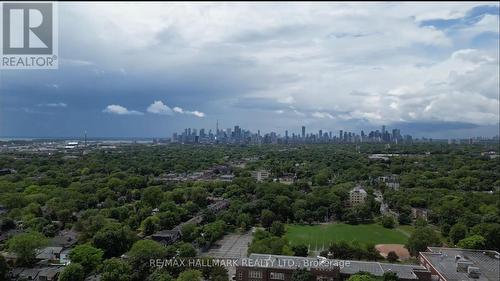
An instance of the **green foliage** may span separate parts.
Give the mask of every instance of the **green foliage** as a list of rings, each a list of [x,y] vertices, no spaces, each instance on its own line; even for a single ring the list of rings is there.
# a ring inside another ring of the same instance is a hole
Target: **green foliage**
[[[307,257],[308,255],[308,249],[307,245],[301,244],[296,245],[292,246],[292,250],[294,254],[294,256]]]
[[[202,279],[202,274],[200,271],[196,270],[188,270],[180,273],[178,279],[177,277],[177,281],[201,281]]]
[[[459,241],[457,246],[461,248],[468,249],[485,249],[486,247],[486,240],[483,236],[475,234],[465,238]]]
[[[398,281],[399,279],[397,275],[397,273],[393,272],[386,271],[388,272],[384,272],[383,277],[382,276],[383,281]]]
[[[407,206],[403,206],[405,207],[401,207],[398,218],[398,222],[403,225],[407,225],[411,223],[411,209]]]
[[[209,280],[216,281],[229,281],[229,277],[228,272],[225,267],[220,266],[216,266],[212,268],[211,269],[210,276]]]
[[[135,242],[129,252],[127,253],[129,262],[132,267],[137,273],[138,277],[136,278],[143,281],[149,273],[152,268],[149,265],[150,260],[158,259],[162,259],[166,258],[167,254],[167,249],[163,246],[155,241],[149,240],[140,240]]]
[[[268,210],[262,210],[261,215],[261,223],[263,227],[267,228],[271,227],[272,224],[275,219],[275,215],[272,211]]]
[[[496,223],[482,223],[475,226],[471,228],[470,234],[474,235],[475,234],[480,235],[486,239],[486,247],[489,249],[500,250],[500,224]]]
[[[249,251],[286,254],[308,253],[298,247],[303,243],[319,250],[334,240],[359,240],[336,247],[335,256],[339,253],[350,258],[379,259],[370,243],[404,243],[407,239],[397,231],[366,223],[378,214],[378,206],[371,195],[365,205],[349,209],[345,208],[349,190],[359,181],[368,191],[380,188],[391,209],[399,213],[399,224],[412,224],[410,207],[428,208],[428,226],[416,221],[417,229],[440,229],[444,238],[463,246],[486,249],[500,250],[500,198],[497,191],[490,193],[475,191],[488,191],[500,183],[500,163],[483,156],[482,152],[492,150],[498,152],[498,144],[448,145],[437,142],[432,144],[394,145],[388,148],[381,144],[360,144],[357,148],[351,144],[252,146],[184,146],[180,145],[158,146],[126,145],[110,151],[95,150],[77,159],[68,158],[66,153],[46,155],[21,152],[0,154],[0,167],[10,167],[18,171],[16,176],[0,176],[0,203],[8,209],[0,219],[1,232],[15,228],[15,221],[21,221],[25,232],[37,231],[50,238],[60,230],[59,220],[67,230],[74,226],[80,233],[78,240],[104,251],[104,258],[118,257],[126,252],[134,271],[129,276],[134,280],[146,280],[151,270],[145,265],[151,256],[174,255],[178,251],[185,256],[193,255],[192,248],[180,243],[166,249],[155,244],[132,247],[137,240],[137,233],[149,235],[160,229],[170,229],[199,213],[204,214],[204,220],[199,226],[187,226],[182,229],[184,242],[207,248],[228,232],[236,229],[247,230],[259,223],[270,232],[257,233]],[[254,160],[246,161],[246,167],[234,168],[234,182],[185,182],[175,183],[163,181],[167,172],[186,173],[208,169],[217,165],[240,161],[245,158]],[[34,249],[41,247],[43,239],[29,239],[30,241],[7,242],[6,249],[21,253],[19,263],[33,263]],[[250,170],[267,169],[275,177],[294,175],[298,179],[292,186],[273,182],[256,183],[250,176]],[[416,251],[430,244],[439,244],[439,236],[433,232],[422,234],[417,230],[408,243]],[[205,211],[208,196],[223,197],[230,201],[230,208],[217,213]],[[398,174],[402,189],[394,190],[372,180],[388,174]],[[371,162],[367,156],[373,153],[402,153],[405,157],[393,157],[387,162]],[[333,226],[319,223],[334,221],[346,221],[355,225],[337,223]],[[279,222],[288,223],[286,236],[282,238],[283,229]],[[159,213],[152,215],[153,208],[159,208]],[[204,273],[204,278],[216,278]]]
[[[380,221],[383,227],[386,228],[394,228],[395,226],[395,221],[393,217],[391,216],[382,216]]]
[[[94,246],[103,250],[105,258],[116,257],[121,255],[130,249],[131,245],[137,240],[136,235],[126,226],[122,226],[115,224],[105,227],[97,232],[92,239],[92,243]]]
[[[428,246],[439,246],[441,243],[440,238],[436,232],[431,228],[427,226],[425,227],[420,227],[416,228],[414,232],[411,235],[406,244],[406,247],[412,255],[416,256],[420,252],[426,250]]]
[[[279,221],[274,221],[271,226],[270,229],[270,233],[275,236],[282,236],[285,232],[285,228],[284,224]]]
[[[287,231],[286,236],[289,241],[294,245],[299,244],[305,244],[314,249],[319,249],[324,246],[328,246],[332,241],[349,241],[356,240],[363,244],[402,244],[406,243],[408,238],[403,233],[396,229],[388,229],[383,227],[379,224],[364,224],[352,225],[341,223],[331,223],[333,224],[310,225],[304,225],[290,224],[286,226]]]
[[[128,263],[120,259],[116,258],[110,258],[112,259],[105,260],[100,270],[101,274],[101,281],[130,281],[131,279],[132,268]]]
[[[169,273],[163,270],[157,269],[148,277],[147,281],[172,281],[174,280]]]
[[[257,230],[250,245],[248,249],[248,254],[255,253],[267,254],[284,255],[292,255],[293,253],[289,247],[288,242],[285,237],[280,237],[274,236],[270,233],[266,231],[261,230]]]
[[[161,203],[163,199],[163,193],[160,187],[154,186],[144,189],[144,190],[142,194],[142,198],[143,202],[154,208],[159,206]]]
[[[188,258],[191,257],[195,257],[197,253],[195,248],[189,243],[183,243],[178,246],[178,257],[184,257]]]
[[[450,230],[449,233],[450,240],[451,240],[453,244],[457,244],[458,242],[459,241],[463,239],[467,236],[467,226],[462,223],[458,223],[454,225],[453,225]]]
[[[196,238],[196,234],[197,228],[195,224],[184,224],[181,229],[182,237],[183,241],[188,242],[192,242]]]
[[[85,278],[85,271],[82,265],[81,265],[77,263],[72,263],[68,265],[67,265],[60,274],[58,280],[59,281],[83,281]]]
[[[368,273],[361,272],[356,274],[355,274],[350,277],[349,277],[348,281],[380,281],[380,279]]]
[[[153,234],[160,229],[160,219],[156,216],[151,216],[149,217],[148,217],[142,222],[141,227],[143,231],[143,234],[147,236]]]
[[[20,265],[30,265],[34,263],[36,254],[36,250],[41,248],[48,243],[47,239],[41,234],[37,232],[30,232],[16,235],[11,238],[7,241],[7,246],[8,250],[16,254],[18,258],[17,261]]]
[[[368,260],[377,260],[382,259],[378,252],[375,248],[373,244],[361,244],[357,241],[348,241],[342,240],[340,241],[335,241],[331,243],[326,251],[321,252],[321,256],[326,256],[330,253],[332,253],[335,259],[345,259]]]
[[[103,257],[104,252],[100,249],[92,247],[90,244],[83,244],[77,246],[70,251],[69,257],[72,262],[80,264],[84,269],[87,274],[91,272],[97,268],[97,266],[101,264]]]

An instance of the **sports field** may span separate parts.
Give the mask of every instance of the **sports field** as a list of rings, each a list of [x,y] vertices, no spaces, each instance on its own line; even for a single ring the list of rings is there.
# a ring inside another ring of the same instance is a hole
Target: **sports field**
[[[287,225],[287,229],[286,236],[292,245],[304,243],[312,249],[325,249],[329,245],[331,241],[337,241],[344,240],[349,241],[356,240],[364,244],[405,244],[408,238],[400,231],[393,229],[388,229],[376,224],[372,224],[352,225],[340,223],[336,224],[308,225],[301,225],[293,224]]]

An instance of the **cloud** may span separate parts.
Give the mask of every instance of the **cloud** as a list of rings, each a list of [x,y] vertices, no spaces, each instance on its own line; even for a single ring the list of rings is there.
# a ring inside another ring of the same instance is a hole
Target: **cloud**
[[[161,101],[155,101],[147,108],[147,112],[157,114],[168,115],[172,115],[173,113],[172,109]]]
[[[463,122],[485,126],[498,120],[498,62],[498,3],[438,3],[431,5],[416,3],[373,3],[353,4],[340,2],[321,5],[298,3],[259,5],[249,3],[226,5],[208,3],[171,5],[140,3],[125,4],[61,3],[59,12],[61,28],[59,38],[66,51],[61,57],[61,71],[38,74],[6,72],[0,91],[0,119],[5,121],[1,132],[19,132],[26,135],[43,127],[58,133],[62,122],[29,118],[21,119],[3,108],[17,108],[61,99],[54,96],[64,89],[64,101],[79,108],[72,113],[72,124],[86,124],[90,112],[117,101],[148,114],[166,114],[179,115],[205,116],[204,111],[228,126],[236,124],[250,128],[265,130],[288,129],[304,122],[309,127],[337,129],[362,124],[367,127],[400,122]],[[173,126],[150,124],[151,118],[111,118],[98,114],[95,127],[106,133],[155,135],[194,126],[209,126],[215,123],[211,118],[180,118]],[[49,87],[45,83],[58,83],[62,86],[57,90]],[[158,103],[158,92],[167,102]],[[57,120],[65,120],[60,109]],[[494,6],[485,13],[484,5]]]
[[[62,60],[61,58],[61,65],[66,66],[66,65],[71,66],[88,66],[95,65],[95,63],[90,61],[85,60],[73,59],[67,59],[63,58]]]
[[[120,105],[116,105],[115,104],[111,105],[108,105],[103,111],[103,112],[112,114],[125,115],[143,115],[143,113],[138,111],[132,110],[128,110],[127,108]]]
[[[66,103],[61,102],[57,103],[41,103],[36,106],[43,107],[57,107],[64,108],[68,106]]]
[[[194,111],[188,111],[183,109],[179,107],[174,107],[173,110],[175,112],[181,114],[193,115],[197,117],[201,118],[205,117],[205,113],[196,110]]]
[[[322,112],[316,111],[318,112],[314,112],[310,115],[313,117],[323,119],[327,118],[330,119],[334,119],[333,115],[329,114],[331,113],[326,112]]]
[[[53,84],[48,84],[45,86],[52,88],[58,89],[60,87],[59,84],[55,83],[51,83]]]

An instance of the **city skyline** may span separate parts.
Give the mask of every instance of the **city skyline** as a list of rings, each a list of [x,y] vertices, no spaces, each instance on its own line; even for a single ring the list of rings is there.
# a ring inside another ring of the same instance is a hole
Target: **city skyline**
[[[173,133],[171,137],[163,138],[155,138],[153,142],[161,142],[165,140],[172,143],[195,144],[292,144],[315,143],[383,143],[410,144],[416,141],[432,142],[433,138],[423,137],[415,137],[402,131],[398,128],[390,128],[383,124],[380,129],[356,132],[342,129],[338,129],[337,131],[322,129],[316,131],[307,129],[304,125],[300,127],[300,131],[289,130],[287,129],[283,132],[268,131],[266,132],[259,130],[254,131],[240,127],[239,125],[234,125],[234,127],[220,128],[217,120],[215,131],[209,128],[186,128],[182,131]],[[470,144],[474,143],[479,140],[489,140],[498,139],[498,135],[491,138],[478,137],[460,138],[447,138],[449,144],[465,141]],[[434,139],[438,141],[444,139]]]
[[[218,119],[222,126],[240,125],[253,130],[279,131],[304,125],[311,129],[350,128],[353,132],[385,125],[400,128],[413,136],[440,138],[492,137],[499,134],[499,7],[497,2],[423,4],[415,3],[377,3],[362,5],[335,3],[242,4],[178,3],[171,4],[159,3],[153,5],[138,3],[99,4],[87,3],[58,3],[59,35],[59,70],[0,70],[0,137],[64,137],[79,136],[86,130],[91,136],[108,137],[162,137],[187,127],[212,127]]]

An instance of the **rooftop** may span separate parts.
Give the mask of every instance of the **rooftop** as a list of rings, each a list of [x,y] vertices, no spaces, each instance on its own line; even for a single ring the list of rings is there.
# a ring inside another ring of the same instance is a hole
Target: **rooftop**
[[[365,194],[367,193],[363,188],[362,186],[358,185],[357,186],[353,188],[350,192],[351,193],[360,193]]]
[[[333,269],[335,266],[339,268],[341,274],[351,275],[362,271],[370,273],[376,276],[382,276],[386,272],[395,272],[399,278],[406,279],[418,279],[413,270],[426,270],[425,267],[418,265],[393,264],[367,261],[341,260],[329,260],[321,258],[273,255],[259,254],[251,254],[249,258],[250,260],[259,261],[258,264],[264,267],[277,268],[287,268],[291,269],[298,268],[306,268]]]
[[[476,250],[453,248],[429,247],[427,252],[421,252],[420,255],[426,259],[447,281],[465,281],[469,280],[482,281],[496,281],[500,280],[500,255],[497,251]],[[470,267],[475,267],[479,269],[479,278],[474,278],[470,277],[466,270],[462,271],[457,271],[457,265],[459,261],[470,265]]]

